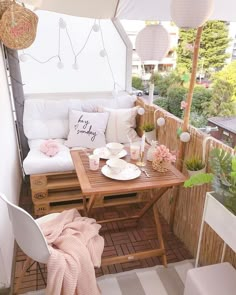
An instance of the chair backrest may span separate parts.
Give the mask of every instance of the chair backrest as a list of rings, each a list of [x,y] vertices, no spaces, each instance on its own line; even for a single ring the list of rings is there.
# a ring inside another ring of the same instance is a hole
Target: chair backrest
[[[31,215],[21,208],[13,204],[7,200],[6,196],[2,193],[0,193],[0,198],[7,204],[8,210],[9,215],[12,225],[15,238],[19,246],[25,254],[34,260],[41,263],[47,263],[50,253],[46,240],[37,222],[33,219]]]

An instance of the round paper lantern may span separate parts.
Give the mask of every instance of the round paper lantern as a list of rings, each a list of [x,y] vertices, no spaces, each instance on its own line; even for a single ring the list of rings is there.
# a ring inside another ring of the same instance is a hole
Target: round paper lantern
[[[162,25],[158,24],[159,25],[149,25],[139,32],[136,38],[135,45],[137,53],[143,62],[144,61],[151,60],[155,60],[159,61],[166,56],[168,52],[170,49],[170,37],[168,32]]]
[[[197,28],[203,25],[209,18],[213,11],[214,4],[214,0],[172,0],[170,10],[172,19],[178,27],[187,29],[190,28]]]
[[[157,119],[157,125],[160,126],[160,127],[165,125],[165,119],[162,117],[161,117]]]
[[[182,132],[180,136],[180,140],[183,142],[189,142],[190,140],[190,134],[187,132]]]

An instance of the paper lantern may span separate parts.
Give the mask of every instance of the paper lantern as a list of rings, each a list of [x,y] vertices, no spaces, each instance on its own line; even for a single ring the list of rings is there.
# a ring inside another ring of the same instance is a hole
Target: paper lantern
[[[213,11],[214,4],[214,0],[194,0],[196,1],[190,0],[172,0],[170,10],[172,19],[178,27],[183,28],[189,29],[190,28],[197,28],[203,25],[209,18]]]
[[[165,57],[170,49],[170,37],[168,32],[162,25],[158,24],[159,25],[149,25],[139,32],[136,38],[135,44],[136,50],[137,53],[142,61],[153,60],[159,61]]]
[[[190,134],[187,132],[182,132],[180,136],[180,140],[183,142],[189,142],[190,140]]]
[[[157,119],[157,125],[160,126],[160,127],[165,125],[165,119],[162,117],[161,117]]]

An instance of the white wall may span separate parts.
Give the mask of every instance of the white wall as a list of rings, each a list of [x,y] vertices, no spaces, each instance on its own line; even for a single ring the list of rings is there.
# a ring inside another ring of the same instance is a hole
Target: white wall
[[[20,63],[25,93],[55,93],[108,91],[112,91],[114,84],[109,66],[106,57],[101,57],[99,53],[103,48],[103,46],[100,32],[92,32],[87,45],[77,59],[79,70],[73,70],[74,57],[70,43],[65,29],[61,31],[61,58],[64,65],[63,69],[57,69],[58,58],[55,58],[44,64],[40,64],[28,56],[28,61]],[[93,19],[82,18],[42,11],[38,11],[39,21],[36,39],[30,48],[25,49],[25,53],[31,55],[40,61],[44,61],[58,54],[58,37],[59,19],[62,18],[66,22],[67,28],[76,55],[83,46],[88,35],[94,23]],[[120,85],[119,90],[124,90],[126,86],[126,47],[111,20],[101,20],[101,24],[104,42],[114,76],[115,82]],[[18,54],[22,54],[21,50]]]
[[[2,47],[0,47],[0,156],[1,154],[0,163],[0,192],[3,192],[9,200],[16,204],[18,203],[22,176],[21,175],[15,132],[10,100],[5,69]],[[11,277],[13,252],[14,240],[6,206],[0,199],[0,288],[5,287],[9,287]]]

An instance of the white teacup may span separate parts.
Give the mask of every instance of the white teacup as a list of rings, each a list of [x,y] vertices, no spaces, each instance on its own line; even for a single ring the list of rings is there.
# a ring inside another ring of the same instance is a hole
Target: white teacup
[[[120,152],[121,152],[124,147],[124,145],[119,143],[113,142],[106,144],[106,146],[110,153],[115,156],[116,155]]]
[[[110,159],[106,161],[107,166],[109,167],[112,173],[117,174],[119,173],[126,167],[127,163],[127,162],[121,159],[115,158],[114,159]]]

